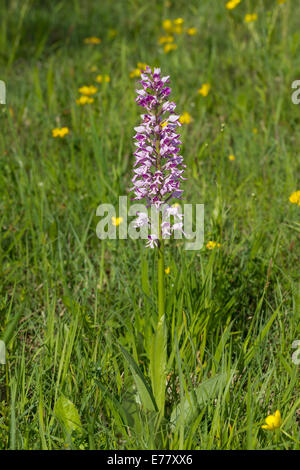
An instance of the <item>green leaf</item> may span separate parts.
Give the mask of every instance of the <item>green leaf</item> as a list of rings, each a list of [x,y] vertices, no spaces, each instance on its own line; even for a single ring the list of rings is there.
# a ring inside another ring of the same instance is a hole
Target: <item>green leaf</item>
[[[73,403],[68,399],[64,396],[62,394],[55,404],[54,409],[54,413],[64,427],[68,434],[72,434],[73,431],[77,431],[82,432],[82,427],[80,418],[77,409]]]
[[[226,345],[227,342],[230,335],[231,325],[230,325],[228,326],[227,326],[222,335],[215,353],[214,358],[212,369],[212,375],[214,376],[225,349]]]
[[[18,323],[22,314],[22,310],[20,309],[18,313],[13,317],[7,325],[5,330],[1,339],[6,345],[7,348],[8,344],[14,335],[17,329]]]
[[[116,421],[120,427],[124,428],[124,422],[127,426],[128,424],[128,417],[126,411],[123,406],[106,388],[102,383],[97,380],[95,381],[97,385],[102,392],[104,397],[108,404],[109,408],[116,420]]]
[[[186,425],[198,416],[200,406],[203,405],[216,396],[217,392],[225,387],[228,380],[228,374],[224,372],[213,377],[207,380],[200,384],[197,388],[193,390],[189,396],[184,398],[173,410],[171,416],[171,422],[172,426],[176,426],[177,423],[182,419],[185,425]]]
[[[156,403],[161,414],[163,415],[164,411],[165,399],[166,377],[167,348],[167,331],[165,323],[165,316],[163,315],[158,323],[156,332],[153,336],[152,341],[150,352],[150,372],[152,387],[153,392]]]
[[[144,376],[136,363],[129,353],[120,345],[120,348],[124,357],[128,364],[132,373],[137,389],[141,402],[145,408],[151,411],[157,411],[157,406],[151,389],[148,385]]]

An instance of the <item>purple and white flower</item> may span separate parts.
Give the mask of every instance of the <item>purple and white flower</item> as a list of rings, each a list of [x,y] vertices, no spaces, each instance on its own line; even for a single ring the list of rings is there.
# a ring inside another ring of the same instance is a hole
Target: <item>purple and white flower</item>
[[[159,210],[167,210],[167,216],[172,215],[182,220],[182,216],[178,211],[168,205],[171,198],[181,198],[182,192],[181,183],[184,179],[183,174],[186,166],[183,162],[183,158],[180,154],[180,147],[182,143],[177,128],[181,126],[179,115],[175,114],[176,103],[168,100],[171,90],[167,85],[169,81],[169,76],[161,77],[161,72],[159,68],[154,68],[154,72],[148,66],[141,76],[140,82],[143,89],[137,90],[136,102],[147,111],[141,115],[142,121],[140,125],[135,128],[136,133],[134,137],[136,149],[135,153],[134,174],[132,180],[133,186],[130,190],[134,192],[134,200],[145,199],[148,207],[153,205]],[[162,236],[169,236],[175,228],[169,224],[160,227]],[[148,238],[147,246],[153,247],[157,245],[158,234],[151,234]],[[136,223],[140,226],[148,223],[149,219],[139,214]],[[178,229],[178,222],[175,229]]]

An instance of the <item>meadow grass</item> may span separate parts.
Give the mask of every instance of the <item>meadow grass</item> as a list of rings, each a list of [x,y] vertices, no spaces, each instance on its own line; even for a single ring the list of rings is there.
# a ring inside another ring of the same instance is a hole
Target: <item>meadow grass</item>
[[[300,158],[299,107],[291,102],[291,83],[300,77],[299,3],[288,0],[280,6],[275,0],[243,1],[230,12],[223,1],[200,0],[180,1],[38,1],[0,0],[0,79],[7,83],[7,106],[0,106],[1,269],[0,336],[7,345],[6,365],[0,365],[0,449],[300,449],[299,367],[292,360],[292,342],[300,338],[300,285],[299,281],[300,207],[289,202],[290,193],[300,189]],[[184,251],[184,241],[166,242],[165,257],[171,272],[166,276],[167,382],[163,416],[152,407],[151,372],[151,342],[157,323],[155,255],[142,240],[99,240],[96,235],[96,207],[103,202],[117,204],[119,195],[129,194],[133,160],[133,127],[138,125],[140,111],[135,102],[136,79],[129,76],[139,61],[159,67],[171,77],[172,96],[180,113],[189,112],[192,122],[182,125],[183,154],[187,165],[184,202],[205,204],[205,244],[200,251]],[[184,18],[184,27],[197,27],[196,35],[176,34],[177,49],[166,53],[157,40],[163,35],[162,20]],[[280,409],[285,433],[261,430],[266,415]],[[92,84],[98,87],[93,103],[80,107],[76,102],[79,87]],[[67,126],[71,131],[63,138],[52,138],[52,129]],[[196,92],[204,82],[212,86],[206,97]],[[108,74],[111,82],[99,84],[95,81],[97,74]],[[86,44],[83,39],[94,36],[101,38],[101,44]],[[245,14],[257,12],[257,21],[244,23]],[[209,240],[220,243],[220,248],[206,249]],[[69,421],[59,409],[68,408]]]

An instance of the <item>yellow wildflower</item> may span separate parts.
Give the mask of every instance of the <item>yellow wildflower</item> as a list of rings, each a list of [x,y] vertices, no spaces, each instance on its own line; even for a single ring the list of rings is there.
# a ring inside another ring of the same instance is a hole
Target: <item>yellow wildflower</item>
[[[168,33],[171,33],[182,34],[183,30],[183,24],[184,20],[181,18],[177,18],[172,22],[171,20],[167,19],[162,22],[163,29]]]
[[[180,117],[179,119],[180,123],[185,124],[189,124],[191,121],[191,117],[189,113],[185,111]]]
[[[99,44],[101,43],[101,39],[96,37],[87,37],[89,38],[85,38],[84,41],[85,44]]]
[[[289,200],[291,203],[296,204],[300,206],[300,190],[294,192],[290,195]]]
[[[279,410],[276,410],[274,414],[275,415],[271,415],[267,416],[265,420],[266,424],[261,426],[262,429],[273,431],[276,429],[280,428],[280,427],[282,423],[281,415]]]
[[[131,78],[140,77],[141,73],[140,69],[139,68],[135,68],[137,69],[134,69],[130,72],[129,77]]]
[[[170,267],[169,266],[165,269],[165,273],[168,274],[170,273]]]
[[[110,76],[106,74],[104,75],[97,75],[96,80],[98,83],[102,83],[104,82],[109,83],[110,81]]]
[[[209,83],[206,83],[202,84],[201,88],[198,89],[198,94],[200,94],[204,97],[206,97],[208,94],[211,88],[211,85]]]
[[[76,103],[79,105],[83,105],[92,103],[94,102],[94,98],[89,97],[84,95],[81,95],[79,99],[76,99]]]
[[[176,50],[177,49],[177,45],[175,44],[166,44],[164,47],[164,52],[167,53],[173,50]]]
[[[240,2],[242,0],[231,0],[226,3],[226,8],[230,10],[234,9]]]
[[[121,217],[112,217],[112,223],[114,226],[118,226],[123,222],[123,218]]]
[[[147,66],[148,65],[142,62],[138,62],[137,65],[137,67],[141,70],[145,70]]]
[[[184,21],[182,18],[178,18],[173,21],[174,25],[182,25]]]
[[[247,23],[249,23],[257,20],[257,14],[255,13],[253,14],[246,14],[244,20]]]
[[[174,37],[172,36],[162,36],[161,38],[160,36],[158,43],[159,41],[159,45],[160,44],[170,43],[174,41]]]
[[[214,241],[210,241],[206,244],[206,248],[210,250],[214,249],[215,247],[220,248],[221,246],[221,244]]]
[[[167,32],[172,32],[173,28],[173,25],[171,20],[167,19],[163,21],[162,24],[163,29]]]
[[[147,66],[148,65],[142,62],[138,62],[137,64],[137,68],[132,70],[130,73],[130,78],[136,78],[140,77],[141,73],[141,71],[146,69]]]
[[[230,155],[228,156],[230,157],[228,157],[230,161],[234,161],[235,160],[235,156],[232,154]]]
[[[79,93],[81,93],[83,95],[89,96],[93,95],[97,92],[97,88],[92,85],[90,86],[84,86],[78,89]]]
[[[197,34],[197,28],[193,27],[189,28],[188,28],[186,32],[187,32],[187,34],[192,36],[193,35]]]
[[[253,131],[252,129],[253,134],[257,134],[258,133],[258,129],[257,128],[253,128]]]
[[[175,25],[173,28],[173,33],[177,34],[181,34],[183,33],[183,29],[182,25]]]
[[[176,34],[182,34],[183,30],[183,24],[184,20],[182,18],[178,18],[173,21],[173,23],[172,32]]]
[[[286,2],[288,0],[277,0],[278,5],[279,4],[282,4]]]
[[[61,128],[56,128],[52,130],[52,135],[54,138],[58,137],[62,138],[69,133],[69,131],[68,127],[65,127]]]

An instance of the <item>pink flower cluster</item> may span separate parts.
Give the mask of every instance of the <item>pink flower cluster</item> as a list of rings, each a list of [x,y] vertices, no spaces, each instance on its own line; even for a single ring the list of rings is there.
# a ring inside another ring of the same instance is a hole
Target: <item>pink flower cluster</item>
[[[137,148],[135,154],[134,175],[132,181],[133,185],[131,189],[135,195],[134,200],[145,199],[148,207],[154,205],[159,210],[163,207],[171,209],[167,204],[171,198],[180,198],[183,192],[180,188],[181,181],[185,179],[183,176],[184,170],[183,158],[180,153],[181,140],[176,128],[182,125],[178,122],[180,116],[175,114],[176,103],[168,100],[171,90],[167,85],[169,81],[169,76],[161,77],[161,70],[155,67],[153,73],[148,66],[141,76],[141,89],[137,90],[136,103],[145,108],[146,113],[141,115],[142,121],[140,126],[136,127],[135,144]],[[161,225],[162,236],[169,234],[173,231],[180,228],[181,222],[171,225],[166,222]],[[148,246],[157,245],[158,234],[151,234],[149,238]],[[138,225],[149,223],[149,218],[139,216],[137,220]],[[170,214],[180,218],[178,211],[173,209]]]

